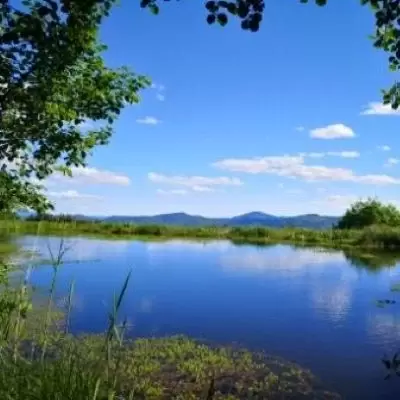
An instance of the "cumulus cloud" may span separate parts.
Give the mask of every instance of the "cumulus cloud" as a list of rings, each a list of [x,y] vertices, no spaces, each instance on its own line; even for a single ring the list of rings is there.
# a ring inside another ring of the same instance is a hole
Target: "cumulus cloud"
[[[256,174],[262,173],[267,174],[302,179],[308,181],[339,181],[379,185],[400,184],[400,179],[386,175],[371,174],[365,175],[357,175],[351,169],[343,168],[333,168],[320,165],[305,165],[303,156],[293,156],[285,155],[283,156],[273,156],[245,159],[224,159],[212,164],[216,167],[224,170]]]
[[[71,167],[72,174],[72,178],[59,173],[53,175],[48,179],[53,180],[65,181],[69,183],[88,184],[102,184],[113,185],[126,186],[130,185],[130,180],[128,176],[122,175],[106,170],[102,170],[94,168],[88,167]]]
[[[390,151],[391,149],[391,147],[387,145],[380,145],[382,146],[378,146],[378,149],[382,151]]]
[[[155,117],[151,116],[145,116],[147,117],[137,119],[136,122],[140,124],[151,125],[157,125],[162,122],[161,121]]]
[[[148,173],[148,179],[153,182],[163,184],[177,186],[183,186],[197,192],[206,192],[213,191],[213,187],[218,186],[237,186],[242,185],[241,180],[237,178],[223,177],[214,177],[192,176],[168,176],[152,172]]]
[[[396,110],[392,108],[390,104],[385,104],[377,102],[370,102],[361,113],[361,115],[400,115],[400,109]]]
[[[351,138],[355,137],[354,131],[349,127],[343,124],[339,123],[340,124],[334,124],[326,126],[327,127],[316,128],[310,131],[310,137],[317,139],[327,139],[325,140],[344,138]]]
[[[91,199],[95,200],[96,199],[98,200],[102,198],[101,196],[92,195],[88,194],[84,194],[80,193],[75,190],[67,190],[69,191],[52,192],[48,192],[49,197],[64,199],[80,199],[82,200]]]

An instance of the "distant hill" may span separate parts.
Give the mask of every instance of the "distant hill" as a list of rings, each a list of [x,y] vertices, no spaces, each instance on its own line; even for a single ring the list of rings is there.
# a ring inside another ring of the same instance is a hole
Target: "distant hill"
[[[216,219],[208,218],[200,216],[191,215],[184,213],[174,213],[170,214],[163,214],[152,216],[113,216],[104,218],[103,221],[108,222],[128,222],[138,224],[151,224],[168,225],[191,226],[219,225],[223,225],[225,221],[229,221],[229,219]]]
[[[251,212],[246,214],[241,215],[230,218],[210,218],[182,213],[163,214],[151,216],[112,216],[101,219],[105,222],[126,222],[138,224],[151,224],[168,225],[191,226],[205,226],[209,225],[224,226],[255,226],[278,227],[298,227],[318,229],[329,228],[338,222],[339,217],[327,216],[323,216],[315,214],[309,214],[287,217],[283,217],[271,215],[260,212]]]

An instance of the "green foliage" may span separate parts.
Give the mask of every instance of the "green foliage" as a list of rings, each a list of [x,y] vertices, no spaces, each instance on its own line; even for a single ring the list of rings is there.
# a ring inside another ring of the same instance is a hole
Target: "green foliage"
[[[397,0],[361,0],[363,5],[368,4],[370,5],[374,13],[376,26],[373,38],[375,47],[382,49],[389,54],[389,66],[391,71],[396,72],[400,71],[400,2]],[[390,89],[383,91],[383,96],[384,104],[391,104],[394,109],[397,109],[400,105],[400,83],[396,82]]]
[[[42,212],[45,210],[54,208],[40,191],[42,186],[33,183],[30,181],[12,172],[3,170],[4,171],[0,171],[0,216],[4,217],[7,216],[12,216],[16,211],[27,208]]]
[[[6,1],[0,3],[0,155],[1,183],[6,182],[12,189],[12,194],[4,193],[0,194],[0,212],[14,210],[22,205],[42,212],[51,205],[40,194],[40,188],[32,183],[32,179],[43,179],[55,171],[70,173],[70,166],[84,166],[88,155],[95,146],[106,144],[111,136],[113,123],[125,105],[138,102],[138,92],[150,84],[145,77],[136,75],[126,68],[112,69],[105,65],[102,55],[106,47],[98,42],[98,30],[103,17],[108,14],[115,0],[61,0],[25,0],[23,8],[17,9]]]
[[[384,204],[375,199],[370,199],[363,201],[357,201],[350,207],[339,221],[337,227],[340,229],[359,229],[375,225],[379,225],[396,227],[400,226],[400,212],[393,204]]]

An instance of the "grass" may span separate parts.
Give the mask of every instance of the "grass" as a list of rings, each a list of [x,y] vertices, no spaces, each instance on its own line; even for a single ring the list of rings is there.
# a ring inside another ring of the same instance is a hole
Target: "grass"
[[[61,239],[58,253],[50,253],[53,276],[48,297],[42,306],[33,302],[29,284],[30,266],[19,285],[10,286],[6,274],[1,275],[0,308],[0,398],[10,400],[117,400],[140,399],[175,399],[179,400],[202,399],[206,400],[219,399],[235,400],[246,399],[339,399],[339,395],[324,391],[311,372],[278,358],[250,352],[242,349],[209,345],[181,336],[130,340],[126,338],[128,326],[125,320],[121,320],[119,311],[130,282],[130,274],[126,277],[119,292],[114,297],[113,306],[109,314],[109,324],[103,335],[74,336],[70,334],[70,317],[73,303],[74,285],[72,281],[64,313],[57,309],[55,295],[58,275],[66,249]]]
[[[373,226],[360,230],[342,230],[336,229],[316,230],[297,228],[234,227],[188,227],[153,225],[137,225],[126,223],[108,223],[85,221],[69,221],[65,222],[49,221],[0,221],[0,231],[9,233],[55,235],[85,235],[113,237],[118,238],[135,237],[157,239],[159,240],[173,238],[212,239],[226,239],[234,242],[267,244],[280,243],[315,245],[332,248],[345,248],[356,247],[360,248],[391,249],[400,248],[400,227]]]

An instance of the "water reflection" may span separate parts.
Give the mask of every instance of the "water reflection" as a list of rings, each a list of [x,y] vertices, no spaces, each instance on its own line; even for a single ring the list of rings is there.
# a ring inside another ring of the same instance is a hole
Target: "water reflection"
[[[400,253],[397,251],[362,250],[351,249],[347,249],[343,251],[345,256],[350,262],[353,266],[364,269],[367,269],[372,272],[377,271],[383,267],[395,267],[400,260]]]
[[[127,255],[127,251],[132,244],[131,240],[107,240],[91,239],[79,237],[78,238],[40,237],[27,236],[17,241],[18,244],[26,249],[28,248],[36,252],[41,261],[45,260],[50,261],[51,255],[57,256],[58,252],[63,249],[66,250],[63,259],[64,263],[91,261],[97,261],[106,258]]]
[[[317,312],[323,316],[327,316],[334,324],[344,321],[350,309],[352,296],[352,290],[350,284],[343,283],[332,287],[326,288],[316,287],[312,294],[312,301]]]
[[[344,391],[349,399],[398,398],[385,395],[387,388],[381,381],[382,373],[380,359],[386,349],[391,349],[400,342],[400,326],[391,309],[376,310],[373,301],[387,296],[395,275],[400,273],[397,254],[350,251],[345,252],[287,246],[237,246],[227,241],[215,242],[191,242],[174,240],[169,242],[110,241],[79,238],[68,238],[65,243],[71,248],[67,255],[69,260],[87,260],[83,265],[73,262],[60,270],[60,281],[57,287],[60,304],[64,304],[67,291],[72,279],[76,280],[76,300],[71,321],[71,329],[77,334],[85,331],[100,332],[107,324],[107,314],[114,291],[119,289],[130,266],[134,266],[131,283],[120,313],[134,323],[133,333],[137,336],[182,334],[226,344],[236,342],[248,347],[267,351],[295,361],[310,368],[337,389]],[[27,248],[35,247],[48,259],[47,246],[57,251],[59,238],[26,238],[17,241]],[[31,279],[34,285],[48,286],[51,269],[48,265],[35,269]]]
[[[225,268],[258,272],[262,272],[273,271],[288,275],[297,275],[306,273],[310,269],[322,268],[331,265],[342,265],[346,264],[346,258],[341,252],[329,252],[317,249],[297,249],[293,247],[283,246],[278,245],[270,248],[258,248],[258,250],[251,246],[244,246],[236,248],[232,248],[228,254],[221,256],[221,263]]]
[[[385,348],[385,350],[392,350],[397,351],[400,343],[400,316],[397,310],[393,310],[390,312],[377,312],[369,316],[367,324],[368,333],[373,341],[378,344]]]

